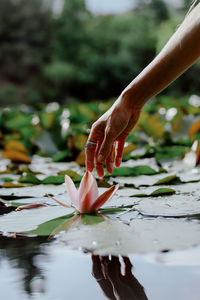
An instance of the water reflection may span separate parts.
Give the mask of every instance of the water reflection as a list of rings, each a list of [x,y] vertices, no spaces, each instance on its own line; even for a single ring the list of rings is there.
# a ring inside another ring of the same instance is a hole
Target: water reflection
[[[49,241],[45,238],[28,238],[20,237],[15,239],[4,237],[0,237],[0,287],[2,300],[8,299],[23,300],[31,299],[38,300],[64,300],[68,299],[79,300],[101,300],[105,299],[118,300],[170,300],[180,299],[183,300],[198,300],[200,291],[199,283],[200,273],[200,248],[179,252],[157,253],[145,255],[130,255],[129,257],[113,256],[103,256],[87,254],[83,254],[82,252],[69,250],[69,247],[61,245],[56,239]]]
[[[0,262],[4,259],[8,260],[10,264],[13,269],[19,269],[22,276],[21,280],[23,284],[25,292],[30,295],[40,286],[40,292],[44,292],[44,282],[45,278],[42,270],[38,267],[36,258],[46,255],[46,254],[42,245],[48,242],[47,238],[39,237],[26,239],[28,238],[20,237],[16,238],[0,237]],[[36,281],[37,283],[37,288],[36,285]]]
[[[148,299],[144,291],[144,288],[134,276],[132,273],[132,265],[128,257],[122,257],[124,265],[124,273],[122,273],[122,266],[120,262],[119,257],[113,255],[109,260],[109,256],[104,256],[92,255],[92,260],[93,264],[92,269],[92,273],[97,282],[102,290],[104,294],[108,299],[115,300],[126,300],[130,299],[135,300],[146,300]]]

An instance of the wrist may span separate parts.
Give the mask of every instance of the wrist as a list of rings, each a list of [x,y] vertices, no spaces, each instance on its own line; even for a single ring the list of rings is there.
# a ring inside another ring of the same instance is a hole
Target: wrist
[[[121,94],[120,97],[123,104],[129,111],[141,111],[144,104],[144,103],[140,97],[134,90],[135,89],[127,87]]]

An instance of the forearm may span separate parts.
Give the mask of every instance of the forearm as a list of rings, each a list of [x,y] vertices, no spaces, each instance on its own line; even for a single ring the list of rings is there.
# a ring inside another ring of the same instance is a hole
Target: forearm
[[[200,56],[200,3],[186,18],[175,33],[173,35],[165,46],[154,60],[136,77],[122,93],[124,99],[128,101],[130,106],[134,108],[140,108],[153,96],[157,94],[171,83],[196,61]]]

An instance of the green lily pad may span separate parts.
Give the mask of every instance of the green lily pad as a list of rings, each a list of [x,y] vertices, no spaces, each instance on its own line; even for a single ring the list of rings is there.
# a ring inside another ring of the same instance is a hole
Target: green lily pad
[[[113,176],[111,177],[124,176],[131,176],[148,175],[153,175],[159,173],[152,168],[148,166],[144,166],[140,165],[142,166],[137,166],[130,168],[132,167],[121,167],[114,169],[113,173],[110,175],[105,175],[108,177]]]
[[[70,214],[57,218],[51,220],[41,224],[37,227],[37,229],[31,231],[27,231],[26,234],[33,234],[39,236],[47,236],[51,235],[53,231],[68,220],[72,217],[73,217],[73,214]]]
[[[65,182],[65,180],[64,176],[49,176],[44,179],[42,181],[43,184],[54,184],[56,185],[61,184]]]
[[[170,195],[174,194],[177,192],[173,189],[167,188],[160,188],[156,190],[150,194],[150,196],[154,196],[155,198],[155,196]]]
[[[159,185],[168,184],[172,184],[176,182],[180,182],[180,178],[179,177],[175,175],[170,175],[172,176],[167,176],[155,182],[153,185]]]
[[[134,208],[144,216],[149,216],[156,217],[160,216],[167,217],[190,217],[200,215],[200,203],[199,198],[198,196],[179,194],[180,195],[164,196],[158,200],[155,198],[151,198],[147,200],[143,200],[143,199],[140,200]]]
[[[135,194],[130,197],[148,197],[152,196],[154,197],[158,196],[171,195],[176,193],[177,192],[173,189],[167,188],[160,188],[155,190],[149,194],[143,193],[139,194]]]
[[[27,210],[17,211],[12,212],[6,215],[0,216],[0,231],[3,232],[8,232],[19,233],[31,231],[36,229],[39,225],[48,221],[74,213],[74,209],[72,208],[65,208],[61,206],[55,206],[51,207],[46,206],[48,207],[44,207]]]
[[[71,150],[66,150],[58,152],[55,156],[54,154],[53,161],[53,162],[57,162],[61,161],[67,157],[71,154],[70,151]]]
[[[97,224],[101,222],[104,222],[105,220],[105,218],[104,217],[100,215],[97,215],[93,214],[95,215],[89,214],[85,214],[81,215],[81,220],[84,225],[90,225]]]
[[[25,176],[21,176],[18,181],[21,183],[25,183],[36,184],[40,184],[41,182],[35,175],[31,174],[26,174]]]

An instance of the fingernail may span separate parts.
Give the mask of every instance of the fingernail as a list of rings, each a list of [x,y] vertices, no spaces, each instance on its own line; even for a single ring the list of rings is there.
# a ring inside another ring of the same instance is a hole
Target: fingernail
[[[103,155],[101,154],[99,154],[97,160],[99,161],[97,162],[102,162],[103,160]]]

